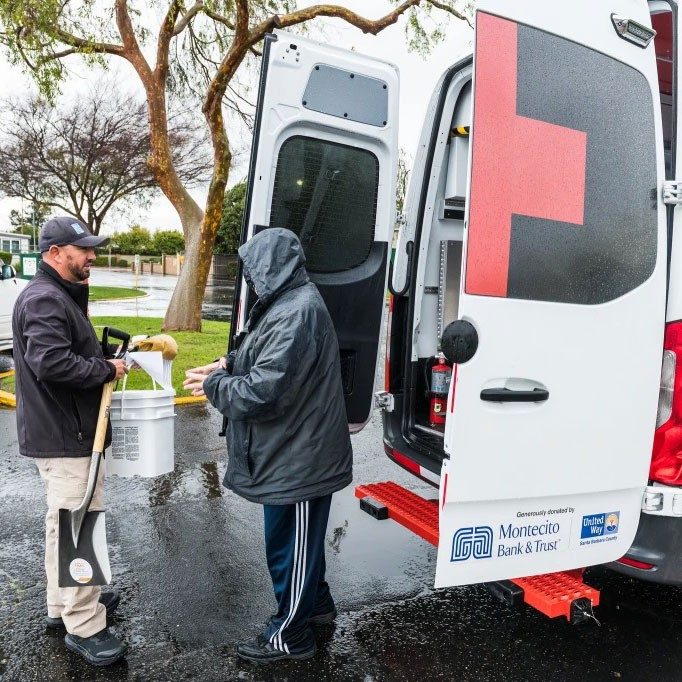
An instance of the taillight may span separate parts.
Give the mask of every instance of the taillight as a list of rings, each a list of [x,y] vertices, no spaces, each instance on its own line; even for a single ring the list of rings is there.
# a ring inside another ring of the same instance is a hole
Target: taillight
[[[388,455],[407,470],[417,475],[421,475],[421,469],[418,463],[396,450],[385,444],[384,448]]]
[[[637,560],[624,556],[617,560],[617,564],[618,563],[634,568],[642,570],[651,570],[657,567],[653,564]]]
[[[384,384],[384,389],[386,392],[390,392],[390,366],[391,368],[390,359],[391,337],[392,320],[394,305],[394,298],[392,294],[389,294],[389,309],[387,319],[386,338],[385,361]]]
[[[674,392],[674,384],[677,360],[676,353],[671,350],[664,350],[662,365],[656,428],[658,428],[667,422],[670,418],[672,414],[672,407]]]
[[[670,324],[666,327],[657,418],[650,472],[650,478],[655,481],[670,485],[682,485],[682,320]]]

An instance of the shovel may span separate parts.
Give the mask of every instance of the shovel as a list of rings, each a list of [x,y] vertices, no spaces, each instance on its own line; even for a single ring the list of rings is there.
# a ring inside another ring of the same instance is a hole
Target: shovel
[[[113,392],[116,380],[104,384],[103,388],[85,495],[80,505],[72,510],[59,509],[58,577],[59,587],[72,587],[104,585],[111,581],[111,572],[107,546],[104,511],[88,511],[94,494],[103,453]],[[108,338],[112,337],[122,341],[122,345],[115,357],[120,358],[125,356],[130,336],[113,328],[104,328],[102,346],[108,350]]]

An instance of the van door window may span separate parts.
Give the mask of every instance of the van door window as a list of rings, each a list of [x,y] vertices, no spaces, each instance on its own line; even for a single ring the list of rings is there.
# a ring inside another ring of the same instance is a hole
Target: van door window
[[[367,261],[374,240],[379,176],[379,163],[377,157],[369,151],[314,138],[298,136],[285,141],[279,152],[273,191],[269,226],[287,227],[298,235],[303,245],[307,260],[306,267],[311,272],[326,273],[347,271]]]

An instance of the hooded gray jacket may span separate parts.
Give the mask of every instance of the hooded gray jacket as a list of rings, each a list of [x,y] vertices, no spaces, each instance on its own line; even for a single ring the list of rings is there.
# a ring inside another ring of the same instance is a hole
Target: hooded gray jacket
[[[229,459],[224,485],[246,499],[263,504],[290,504],[331,494],[347,486],[352,480],[352,453],[341,379],[338,342],[330,316],[316,286],[309,282],[301,243],[292,231],[274,227],[257,235],[239,249],[245,276],[259,296],[246,327],[247,334],[236,356],[232,375],[217,369],[203,383],[208,400],[228,419],[227,442]]]

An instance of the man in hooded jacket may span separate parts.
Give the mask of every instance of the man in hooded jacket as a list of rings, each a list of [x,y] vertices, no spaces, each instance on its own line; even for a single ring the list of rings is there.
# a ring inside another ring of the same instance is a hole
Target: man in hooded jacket
[[[329,313],[315,285],[308,280],[302,246],[296,235],[287,229],[271,228],[255,236],[239,249],[246,281],[258,297],[247,322],[243,339],[230,372],[224,362],[188,371],[185,386],[198,394],[205,393],[211,403],[228,419],[227,440],[229,459],[224,485],[246,499],[263,505],[266,555],[278,608],[261,635],[237,647],[238,656],[256,662],[309,658],[317,652],[311,625],[332,622],[337,612],[325,578],[324,542],[332,494],[348,485],[352,478],[352,454],[342,386],[338,341]]]

